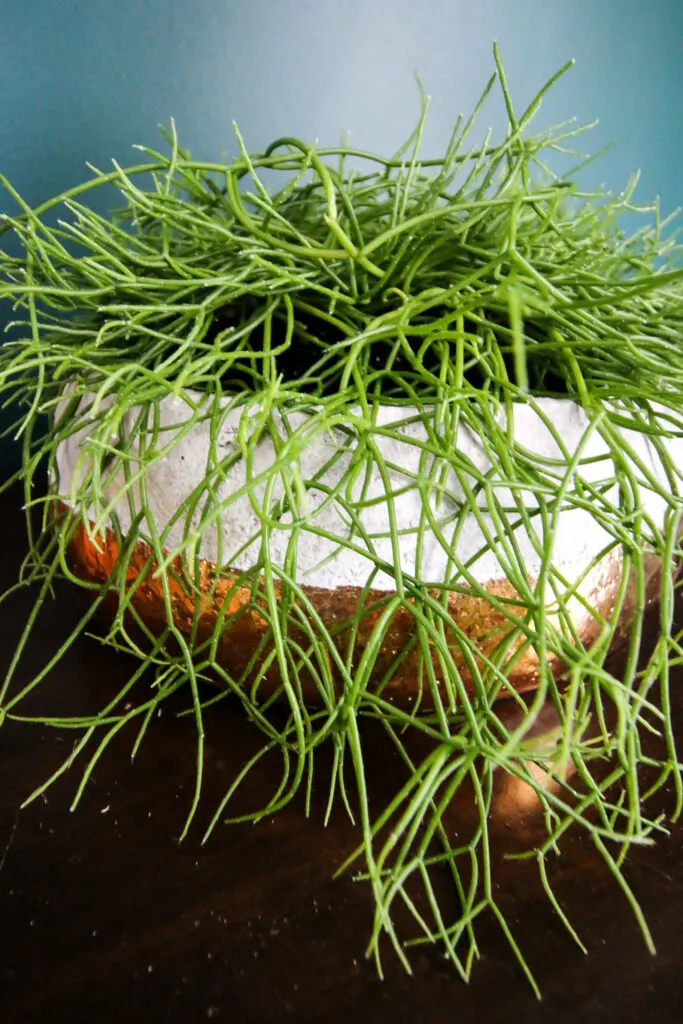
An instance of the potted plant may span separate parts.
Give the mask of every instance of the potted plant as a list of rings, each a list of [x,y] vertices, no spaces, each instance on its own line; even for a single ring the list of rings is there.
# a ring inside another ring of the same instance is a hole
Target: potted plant
[[[382,934],[409,965],[391,911],[403,901],[424,940],[440,942],[458,972],[470,976],[478,916],[492,910],[531,977],[496,902],[486,835],[496,787],[510,778],[527,788],[546,826],[546,840],[532,853],[557,911],[545,865],[569,825],[587,832],[632,901],[621,867],[624,852],[655,828],[637,780],[643,762],[657,769],[648,796],[673,778],[679,814],[682,789],[668,700],[668,666],[681,653],[673,618],[683,456],[681,272],[654,208],[640,211],[646,225],[627,238],[619,222],[633,194],[587,196],[557,162],[579,131],[571,124],[532,134],[531,123],[552,80],[517,118],[496,51],[496,70],[469,122],[458,121],[442,158],[422,161],[419,152],[425,113],[404,148],[390,160],[344,147],[327,151],[284,137],[257,155],[244,146],[229,164],[195,161],[168,132],[169,154],[146,150],[142,164],[106,171],[33,210],[2,180],[21,210],[4,221],[25,247],[21,259],[2,255],[0,291],[22,312],[24,336],[1,349],[0,388],[17,407],[27,500],[46,464],[50,488],[23,579],[38,586],[38,608],[58,576],[70,579],[89,599],[77,634],[104,617],[103,640],[137,656],[131,680],[83,729],[69,763],[87,754],[80,793],[107,741],[127,722],[139,722],[137,747],[153,715],[171,693],[187,688],[197,722],[197,786],[186,831],[201,795],[204,708],[216,692],[240,702],[267,751],[282,753],[282,776],[270,803],[253,816],[273,813],[305,786],[322,746],[334,749],[329,790],[359,821],[358,863],[371,886],[376,911],[370,949],[378,960]],[[385,809],[370,808],[364,758],[365,718],[379,720],[408,770]],[[510,127],[503,141],[469,145],[468,134],[496,82],[507,106]],[[445,816],[452,796],[470,785],[479,816],[470,836],[455,838]],[[448,867],[460,902],[455,919],[445,920],[431,888],[431,872]],[[11,719],[45,675],[20,688],[12,681],[16,657],[1,691],[2,717]],[[640,650],[644,616],[657,602],[662,636],[652,653]],[[90,193],[116,189],[124,205],[106,218],[85,203]],[[260,755],[230,781],[209,830],[230,814],[230,798]],[[640,735],[655,724],[661,735],[657,761],[642,753]],[[551,740],[537,736],[540,713],[550,705],[557,724]],[[153,674],[154,688],[140,696],[133,686],[144,670]],[[625,653],[618,670],[607,659],[619,640]],[[511,727],[501,697],[522,710]],[[428,911],[418,910],[413,885],[424,888]],[[41,415],[51,420],[48,434],[36,430]]]

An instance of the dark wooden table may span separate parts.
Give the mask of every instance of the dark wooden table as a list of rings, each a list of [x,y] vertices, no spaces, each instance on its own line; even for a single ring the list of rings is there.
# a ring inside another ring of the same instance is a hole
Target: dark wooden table
[[[355,833],[341,812],[322,828],[323,804],[315,799],[308,820],[298,800],[275,817],[253,825],[219,827],[206,847],[199,844],[202,828],[236,769],[255,748],[256,739],[237,708],[224,701],[209,716],[203,819],[181,845],[176,841],[189,805],[194,773],[193,722],[167,712],[154,723],[133,766],[130,762],[130,737],[123,735],[102,758],[76,812],[68,810],[80,776],[74,768],[40,799],[19,813],[19,804],[61,761],[74,736],[35,725],[7,723],[0,729],[0,1022],[161,1021],[307,1022],[574,1021],[666,1022],[683,1020],[683,827],[675,825],[670,838],[630,856],[628,874],[651,926],[659,955],[649,956],[624,898],[587,841],[571,834],[553,876],[556,892],[590,951],[586,957],[573,945],[548,906],[532,864],[503,865],[498,873],[500,902],[545,994],[538,1003],[491,920],[481,930],[482,955],[469,987],[460,982],[435,948],[417,953],[411,978],[387,950],[383,982],[362,955],[371,925],[371,900],[366,886],[345,876],[333,882],[332,873],[354,844]],[[120,687],[133,662],[83,638],[51,673],[37,707],[54,702],[69,713],[93,712]],[[76,604],[62,588],[41,616],[18,679],[28,679],[76,621]],[[25,544],[18,492],[0,498],[1,590],[13,581]],[[32,594],[23,591],[0,607],[3,669],[31,608]],[[277,770],[264,762],[244,798],[255,802],[270,794]],[[390,784],[391,763],[378,742],[376,761],[369,767],[379,786]],[[683,708],[683,675],[673,689],[677,710]]]

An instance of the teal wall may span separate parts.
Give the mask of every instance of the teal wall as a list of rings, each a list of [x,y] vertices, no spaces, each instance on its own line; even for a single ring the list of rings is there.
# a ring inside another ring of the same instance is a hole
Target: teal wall
[[[334,144],[348,128],[354,144],[382,151],[393,151],[413,126],[419,109],[413,72],[417,70],[433,99],[424,150],[440,150],[459,111],[468,112],[492,68],[491,41],[498,38],[514,96],[521,107],[547,77],[571,56],[578,65],[555,91],[542,116],[549,122],[575,115],[581,120],[601,119],[594,146],[613,140],[618,146],[587,174],[590,185],[604,181],[618,191],[635,168],[643,169],[639,195],[646,200],[659,193],[664,211],[671,211],[683,198],[683,0],[331,0],[0,0],[0,167],[30,202],[37,202],[83,178],[86,159],[101,167],[112,158],[132,162],[131,143],[157,143],[157,125],[174,116],[182,140],[197,156],[212,158],[234,152],[231,123],[236,119],[251,149],[285,133]],[[504,123],[501,108],[493,106],[486,116],[493,128]],[[13,459],[6,446],[1,454],[6,468]],[[0,329],[8,315],[0,306]]]

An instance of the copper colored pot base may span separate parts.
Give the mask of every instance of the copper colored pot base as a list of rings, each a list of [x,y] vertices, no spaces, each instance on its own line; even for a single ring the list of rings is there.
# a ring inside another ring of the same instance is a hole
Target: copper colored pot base
[[[193,587],[178,560],[166,576],[174,624],[195,650],[215,640],[215,661],[231,678],[245,687],[258,679],[258,699],[265,699],[281,689],[281,675],[269,641],[268,612],[264,594],[240,581],[239,575],[217,574],[212,562],[200,560]],[[409,608],[401,605],[393,615],[376,656],[368,686],[390,702],[406,708],[414,707],[419,695],[424,708],[433,705],[423,657],[416,639],[416,620]],[[358,587],[343,587],[333,590],[302,585],[302,591],[345,659],[354,618],[358,617],[352,664],[357,667],[392,594],[377,590],[362,593]],[[490,658],[509,632],[510,622],[489,601],[465,592],[449,594],[448,611],[456,627],[446,633],[447,644],[469,693],[474,690],[471,672],[458,639],[458,630],[465,634],[484,658]],[[127,586],[134,589],[130,603],[147,629],[156,636],[163,634],[168,624],[163,583],[148,545],[138,541],[127,563]],[[597,614],[597,618],[578,602],[573,624],[583,645],[588,647],[599,634],[599,620],[612,614],[621,579],[621,557],[615,552],[598,565],[582,590],[582,597]],[[120,551],[113,531],[107,530],[95,545],[82,523],[72,524],[67,554],[75,577],[104,586],[113,571]],[[532,647],[517,655],[522,639],[513,640],[506,657],[512,663],[501,666],[510,687],[521,694],[538,685],[538,658]],[[322,702],[314,654],[308,667],[302,664],[290,678],[296,678],[300,699],[311,706]],[[302,617],[311,621],[311,613],[299,604],[290,611],[287,635],[294,651],[306,652],[311,642],[301,624]],[[660,560],[652,556],[645,557],[648,602],[655,600],[661,573]],[[485,589],[493,596],[506,602],[520,599],[507,580],[491,581]],[[620,620],[620,635],[626,634],[635,610],[635,587],[631,584]],[[116,616],[119,595],[111,589],[102,601],[102,612],[110,621]],[[548,657],[553,674],[560,677],[564,665],[553,653]],[[440,678],[439,659],[431,650],[436,679]],[[339,674],[330,657],[331,674],[340,690]],[[60,516],[69,517],[69,508],[60,504]],[[127,614],[127,625],[133,626],[135,616]],[[503,697],[509,692],[503,686],[496,696]],[[281,601],[281,588],[275,584],[277,600]],[[395,665],[396,658],[408,648],[407,654]],[[364,608],[362,616],[356,616],[361,602]]]

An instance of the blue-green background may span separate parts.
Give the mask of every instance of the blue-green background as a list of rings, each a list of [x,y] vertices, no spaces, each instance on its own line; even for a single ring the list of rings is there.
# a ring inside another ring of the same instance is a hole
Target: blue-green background
[[[317,0],[0,0],[0,167],[29,202],[36,203],[82,179],[86,160],[102,167],[112,158],[134,163],[133,143],[157,144],[157,125],[174,116],[182,142],[199,157],[214,158],[235,152],[231,122],[236,119],[250,149],[257,148],[283,133],[334,144],[347,129],[354,145],[388,152],[396,148],[415,123],[420,104],[413,74],[418,72],[433,100],[424,151],[439,152],[459,111],[469,112],[492,68],[491,40],[499,40],[513,96],[521,109],[547,77],[571,56],[578,65],[552,93],[541,115],[546,123],[575,115],[581,121],[600,120],[591,149],[613,140],[618,145],[587,173],[587,184],[605,183],[618,192],[634,169],[643,170],[638,196],[645,201],[659,194],[664,212],[670,212],[683,198],[683,0]],[[483,119],[494,128],[505,125],[501,104],[492,104]],[[5,468],[17,457],[5,444],[0,452]],[[0,330],[8,318],[6,307],[0,306]]]

